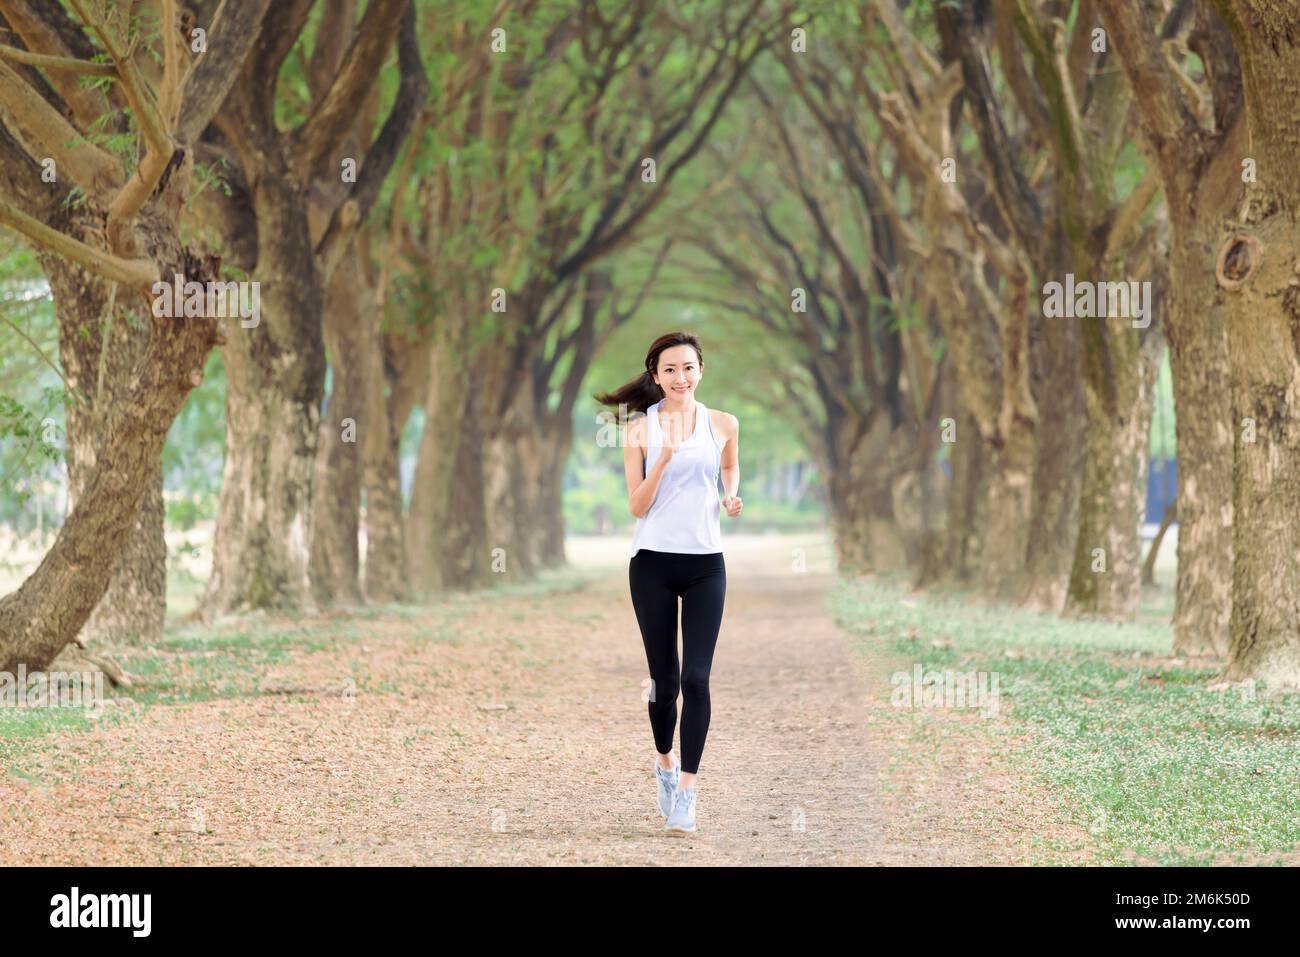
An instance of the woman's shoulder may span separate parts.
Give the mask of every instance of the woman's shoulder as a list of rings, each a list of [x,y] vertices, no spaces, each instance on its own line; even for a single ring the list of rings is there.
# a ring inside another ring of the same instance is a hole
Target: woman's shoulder
[[[716,433],[728,440],[738,433],[738,420],[735,415],[717,409],[709,408],[710,418]]]

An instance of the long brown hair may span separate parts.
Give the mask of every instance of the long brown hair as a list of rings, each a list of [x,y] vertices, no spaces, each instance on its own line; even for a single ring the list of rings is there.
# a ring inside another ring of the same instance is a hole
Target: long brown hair
[[[645,372],[612,392],[597,393],[592,396],[601,404],[617,409],[625,405],[628,412],[644,412],[653,404],[663,398],[665,394],[652,377],[656,371],[660,354],[666,349],[679,345],[690,345],[695,351],[702,369],[703,365],[702,349],[698,337],[691,333],[680,331],[661,336],[652,343],[645,359]]]

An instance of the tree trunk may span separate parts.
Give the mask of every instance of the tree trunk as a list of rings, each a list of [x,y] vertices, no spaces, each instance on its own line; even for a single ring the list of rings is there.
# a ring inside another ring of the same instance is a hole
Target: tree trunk
[[[1224,296],[1234,428],[1233,595],[1227,680],[1261,679],[1271,688],[1300,688],[1300,525],[1300,433],[1294,412],[1300,405],[1300,283],[1295,266],[1300,255],[1300,179],[1295,174],[1296,155],[1300,154],[1300,110],[1295,95],[1296,77],[1300,75],[1300,37],[1292,10],[1275,5],[1215,2],[1230,30],[1242,68],[1251,158],[1256,161],[1254,181],[1247,183],[1238,215],[1226,224],[1218,272]]]
[[[535,532],[544,463],[540,459],[538,435],[540,427],[529,392],[525,389],[515,396],[501,421],[485,411],[475,414],[472,424],[483,432],[478,441],[481,446],[484,471],[482,481],[488,537],[476,549],[491,558],[493,572],[508,581],[530,579],[536,572]],[[485,410],[500,402],[497,383],[502,381],[499,376],[491,376],[475,391],[482,394],[484,401],[478,408]]]
[[[1234,422],[1239,424],[1234,448],[1233,597],[1227,679],[1261,678],[1271,686],[1300,687],[1300,521],[1300,432],[1293,413],[1300,407],[1300,290],[1293,267],[1300,252],[1300,235],[1289,215],[1281,210],[1267,212],[1254,205],[1245,229],[1262,244],[1261,262],[1243,286],[1229,294],[1227,322]]]
[[[356,258],[350,255],[337,266],[327,291],[323,333],[333,372],[332,389],[320,429],[314,483],[310,578],[315,601],[322,607],[333,605],[355,606],[362,603],[359,573],[360,502],[363,466],[362,446],[371,429],[377,427],[368,407],[370,363],[365,360],[367,342],[376,319],[373,298]]]
[[[1170,348],[1178,448],[1178,550],[1176,600],[1173,623],[1175,651],[1182,654],[1226,654],[1232,601],[1232,414],[1221,294],[1212,269],[1218,251],[1220,222],[1233,215],[1241,190],[1242,158],[1253,150],[1247,147],[1247,120],[1241,117],[1242,74],[1228,27],[1204,1],[1191,7],[1193,24],[1187,40],[1208,80],[1214,122],[1209,129],[1193,115],[1161,55],[1153,50],[1153,24],[1142,6],[1105,0],[1100,4],[1118,56],[1129,78],[1163,185],[1170,224],[1170,290],[1168,316],[1162,327]]]
[[[416,348],[402,340],[384,336],[378,322],[373,323],[365,357],[370,367],[367,379],[370,390],[367,406],[373,423],[365,438],[366,463],[364,472],[366,511],[365,595],[373,602],[402,602],[410,600],[411,590],[406,551],[404,506],[401,483],[400,446],[402,433],[420,392],[427,389],[428,347]]]
[[[405,527],[410,580],[417,597],[446,587],[443,575],[453,484],[459,474],[457,461],[460,444],[461,421],[469,415],[471,392],[477,390],[468,373],[475,367],[471,357],[462,353],[462,345],[468,341],[466,324],[461,318],[441,318],[430,351],[428,386],[425,395],[425,423],[420,443],[408,519]],[[472,482],[481,498],[481,473]]]
[[[898,556],[888,554],[886,544],[893,521],[891,498],[892,475],[885,463],[889,462],[889,418],[882,412],[866,422],[855,416],[833,414],[828,429],[832,458],[826,470],[828,501],[838,572],[848,575],[859,575],[897,568]]]
[[[1171,313],[1165,331],[1169,343],[1176,427],[1178,525],[1176,602],[1173,621],[1175,653],[1226,656],[1232,604],[1233,509],[1232,448],[1234,429],[1228,373],[1228,350],[1220,304],[1222,299],[1211,268],[1217,252],[1217,221],[1202,213],[1192,223],[1171,216]]]
[[[980,590],[989,597],[1006,601],[1014,599],[1025,567],[1032,506],[1036,442],[1033,421],[1023,420],[1003,434],[1001,447],[990,448],[986,486],[987,490],[986,522],[979,566]]]
[[[128,538],[158,463],[167,434],[189,391],[200,383],[205,357],[217,338],[216,323],[200,318],[175,320],[151,317],[150,343],[120,402],[109,411],[101,445],[95,451],[95,463],[83,485],[81,497],[66,519],[51,549],[19,590],[0,599],[0,671],[15,672],[21,663],[30,671],[45,669],[76,636],[106,592],[121,553],[120,544]],[[174,267],[200,282],[213,277],[209,266],[188,258]],[[170,247],[179,261],[178,244],[173,233]],[[162,274],[173,266],[164,260]],[[165,236],[155,248],[164,249]]]
[[[474,389],[466,402],[465,413],[457,422],[456,443],[453,453],[453,471],[448,510],[439,549],[443,587],[469,590],[484,587],[491,583],[496,567],[508,573],[513,562],[508,547],[504,555],[493,553],[492,548],[499,545],[490,535],[484,485],[483,434],[478,419],[495,397],[488,397],[482,389]]]
[[[201,606],[204,618],[251,609],[311,610],[313,603],[308,579],[311,532],[311,499],[325,367],[321,322],[322,296],[306,221],[307,198],[285,169],[267,169],[256,182],[254,193],[259,239],[258,265],[253,278],[260,283],[262,316],[258,326],[245,329],[232,320],[223,352],[227,374],[227,441],[212,572]]]
[[[1141,599],[1141,554],[1140,527],[1145,503],[1158,338],[1153,334],[1141,339],[1128,318],[1080,318],[1084,324],[1087,432],[1080,502],[1080,520],[1066,609],[1070,614],[1117,619],[1135,618]]]
[[[539,568],[557,568],[567,564],[565,548],[566,528],[563,507],[563,485],[566,464],[573,440],[572,427],[570,423],[558,423],[542,437],[543,466],[540,473],[540,486],[536,501],[537,507],[535,528],[537,536],[536,552]]]
[[[945,526],[942,539],[942,557],[939,567],[918,578],[917,587],[950,583],[964,584],[972,581],[978,572],[986,537],[988,496],[987,492],[988,450],[972,415],[965,411],[955,418],[956,434],[950,448],[950,459],[952,475],[948,489]]]
[[[121,301],[114,297],[108,352],[103,358],[102,387],[100,381],[101,337],[109,305],[108,284],[57,257],[40,256],[53,294],[59,326],[60,357],[66,376],[90,397],[88,407],[71,401],[67,407],[68,508],[74,508],[96,466],[96,450],[104,443],[108,412],[128,395],[131,376],[148,349],[149,315],[128,291],[118,291]],[[166,556],[161,456],[145,479],[145,495],[123,547],[112,550],[118,561],[107,591],[81,630],[80,639],[87,642],[150,644],[161,639],[166,613]]]
[[[1076,323],[1031,315],[1031,383],[1040,418],[1035,460],[1024,578],[1020,590],[1020,601],[1028,607],[1055,613],[1063,610],[1076,539],[1084,422],[1082,387],[1079,380],[1079,331]]]

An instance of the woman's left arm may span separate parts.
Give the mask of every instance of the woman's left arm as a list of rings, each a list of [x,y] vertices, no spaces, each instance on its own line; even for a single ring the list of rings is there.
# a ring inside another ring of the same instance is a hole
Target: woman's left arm
[[[740,479],[740,473],[738,447],[739,429],[738,419],[734,415],[728,414],[731,435],[721,452],[720,473],[725,495],[723,503],[728,515],[734,517],[740,514],[743,504],[737,493]]]

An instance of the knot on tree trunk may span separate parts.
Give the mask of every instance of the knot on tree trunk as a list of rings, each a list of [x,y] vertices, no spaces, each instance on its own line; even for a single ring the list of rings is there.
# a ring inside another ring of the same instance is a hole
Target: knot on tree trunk
[[[1216,266],[1216,279],[1222,288],[1229,291],[1235,291],[1245,284],[1257,270],[1262,261],[1263,245],[1255,236],[1237,235],[1225,243],[1221,249]]]

